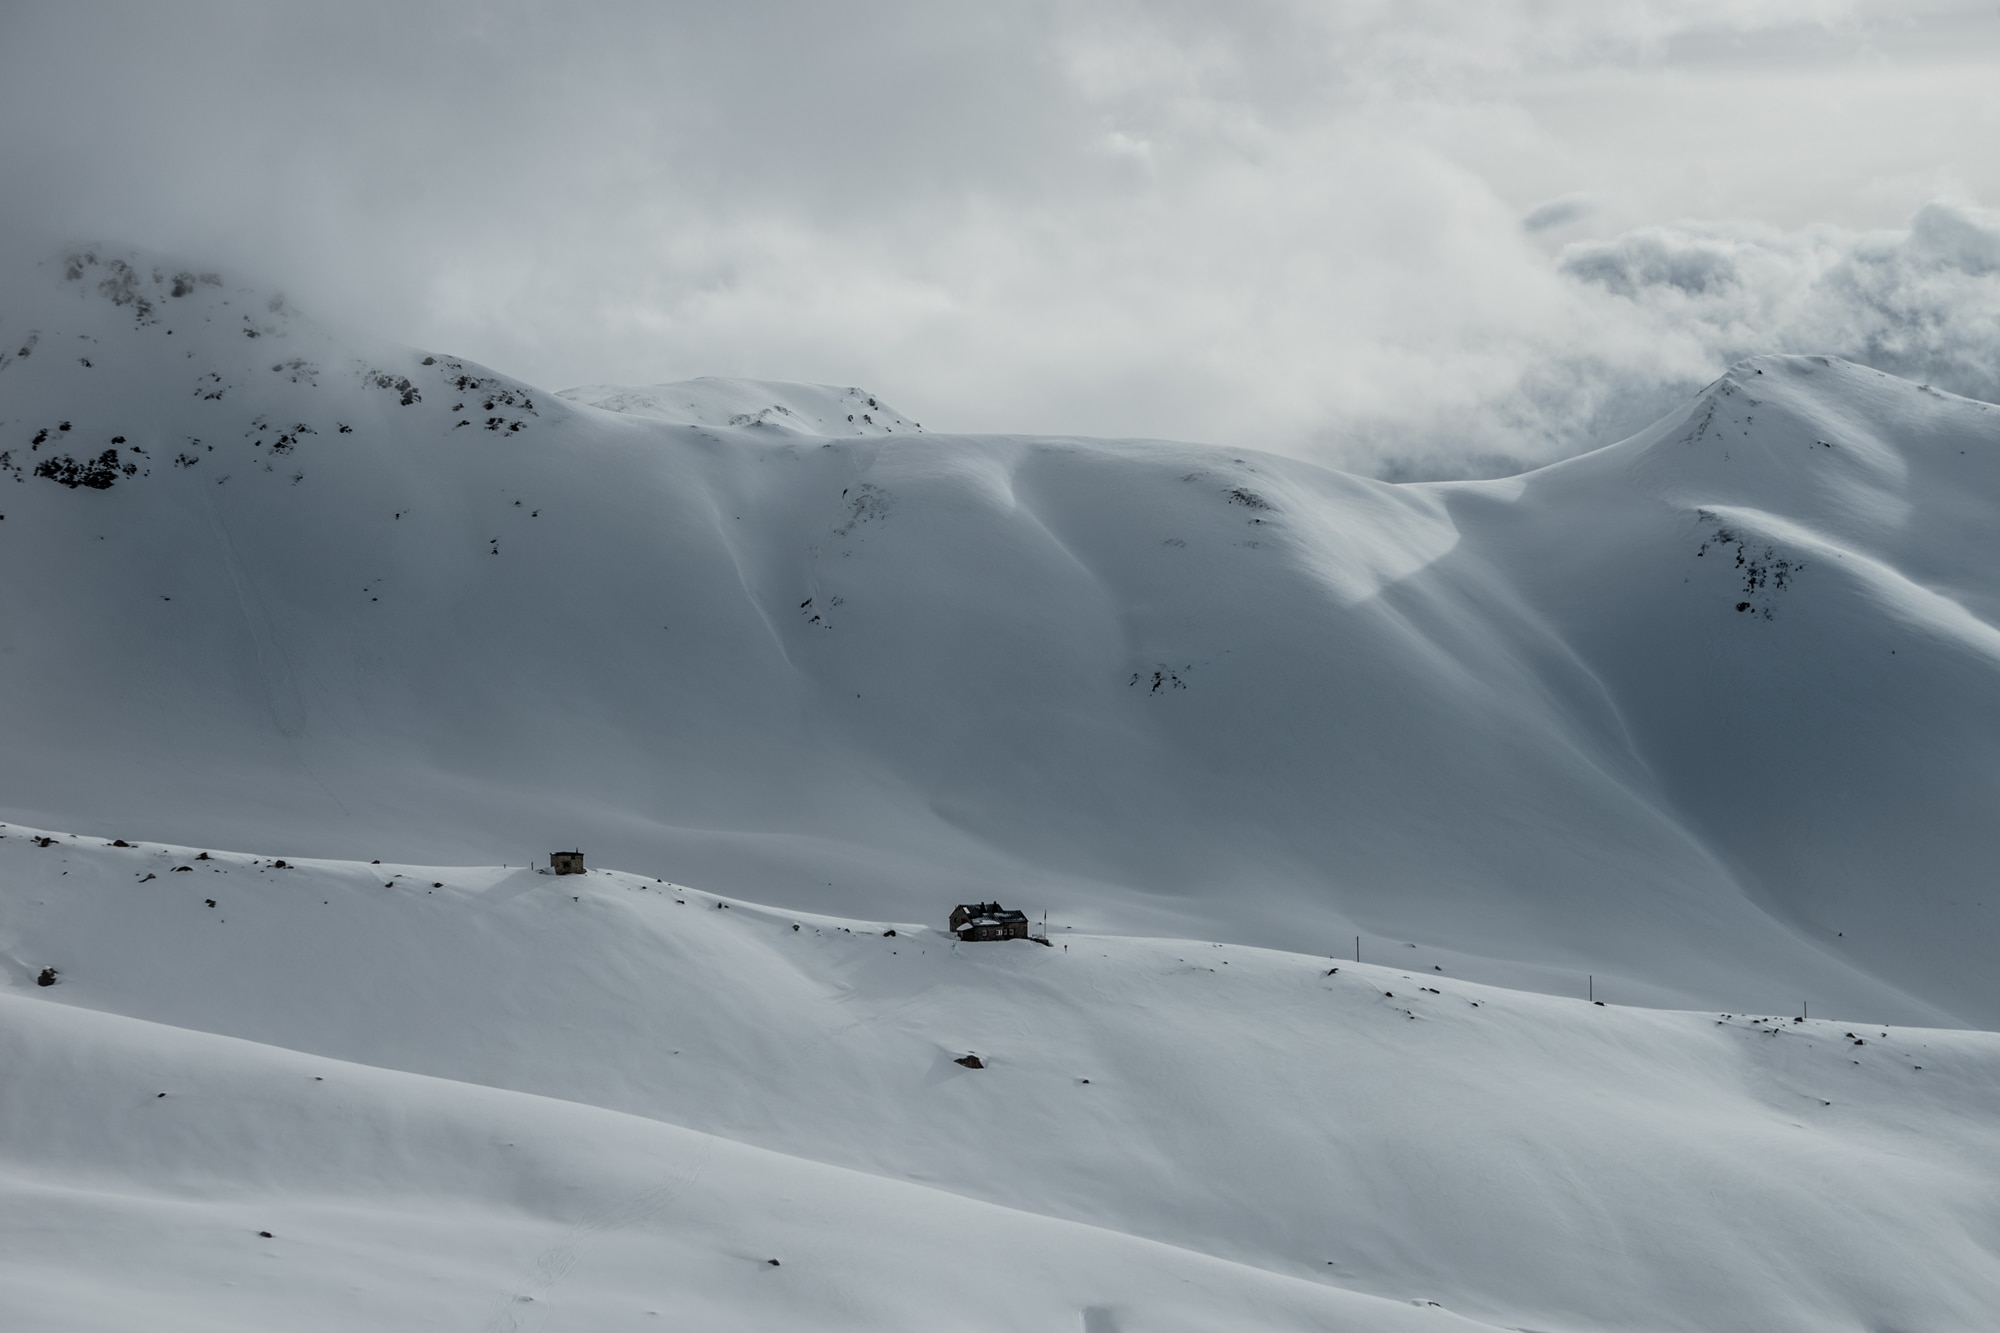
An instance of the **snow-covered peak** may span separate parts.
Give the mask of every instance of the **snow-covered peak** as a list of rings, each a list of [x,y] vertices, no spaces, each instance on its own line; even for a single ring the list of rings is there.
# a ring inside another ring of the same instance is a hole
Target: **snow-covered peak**
[[[923,430],[873,394],[861,388],[747,379],[704,377],[678,382],[646,386],[590,385],[563,390],[560,397],[590,406],[680,425],[761,430],[828,437],[910,434]]]

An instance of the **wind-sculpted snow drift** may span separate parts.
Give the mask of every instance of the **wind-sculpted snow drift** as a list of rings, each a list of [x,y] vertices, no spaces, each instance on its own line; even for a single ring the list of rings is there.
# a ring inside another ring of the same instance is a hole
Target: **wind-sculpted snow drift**
[[[998,897],[1086,928],[1197,935],[1336,954],[1357,934],[1440,949],[1464,974],[1572,993],[1590,972],[1621,1001],[1771,1009],[1803,1000],[1898,1021],[2000,1024],[1993,973],[2000,636],[1994,631],[2000,412],[1832,360],[1781,357],[1743,364],[1645,435],[1530,475],[1490,482],[1392,486],[1277,457],[1180,444],[923,433],[866,391],[708,381],[584,395],[634,411],[593,408],[459,359],[333,335],[271,299],[196,270],[84,252],[19,282],[0,329],[0,724],[7,738],[4,813],[48,827],[354,857],[517,863],[557,846],[798,909],[929,918],[960,897]]]

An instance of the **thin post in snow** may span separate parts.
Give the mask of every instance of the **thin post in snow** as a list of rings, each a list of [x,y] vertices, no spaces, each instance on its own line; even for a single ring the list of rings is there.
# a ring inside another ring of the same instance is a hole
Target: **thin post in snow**
[[[1355,936],[1355,960],[1357,964],[1361,961],[1361,935]]]
[[[1587,999],[1594,1003],[1594,975],[1587,976]]]
[[[1802,1018],[1809,1019],[1809,1002],[1802,999]]]

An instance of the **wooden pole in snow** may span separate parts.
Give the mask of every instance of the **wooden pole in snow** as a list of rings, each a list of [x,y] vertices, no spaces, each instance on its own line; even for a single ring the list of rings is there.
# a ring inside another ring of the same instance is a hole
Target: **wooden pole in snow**
[[[1355,938],[1355,960],[1357,964],[1361,961],[1361,938],[1358,934]]]
[[[1587,999],[1594,1002],[1594,975],[1590,975],[1587,981]]]

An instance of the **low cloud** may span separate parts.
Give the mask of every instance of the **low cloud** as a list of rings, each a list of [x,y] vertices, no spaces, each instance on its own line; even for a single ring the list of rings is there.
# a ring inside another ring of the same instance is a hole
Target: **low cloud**
[[[1523,229],[1531,233],[1539,233],[1561,228],[1584,219],[1595,211],[1595,204],[1585,196],[1571,196],[1546,203],[1530,211],[1523,220]]]
[[[2000,402],[2000,215],[1960,202],[1936,201],[1919,210],[1906,230],[1859,233],[1823,226],[1790,232],[1748,223],[1709,223],[1643,228],[1609,239],[1574,243],[1557,255],[1552,271],[1568,288],[1567,336],[1546,334],[1528,344],[1514,381],[1479,401],[1447,406],[1436,413],[1351,423],[1365,446],[1350,460],[1371,471],[1402,477],[1468,475],[1508,471],[1566,456],[1637,430],[1738,359],[1760,353],[1805,352],[1836,355],[1965,396]]]
[[[0,25],[0,226],[48,243],[131,243],[280,283],[306,308],[392,338],[462,353],[547,386],[727,375],[867,385],[934,429],[1157,436],[1278,450],[1386,476],[1488,475],[1554,459],[1629,432],[1741,354],[1771,350],[1831,351],[1957,390],[1994,396],[1993,218],[1967,203],[1931,204],[1900,231],[1871,231],[1942,195],[2000,195],[2000,172],[1963,103],[1992,81],[1962,56],[2000,48],[1999,28],[1968,2],[1950,41],[1907,42],[1903,8],[1878,0],[1543,0],[1495,3],[1259,0],[1222,8],[1137,0],[983,6],[868,0],[849,6],[770,0],[707,8],[608,2],[560,9],[513,0],[291,7],[238,3],[96,9],[84,2],[11,7]],[[1825,129],[1823,68],[1875,136]],[[1786,225],[1660,222],[1701,214],[1786,219]]]

